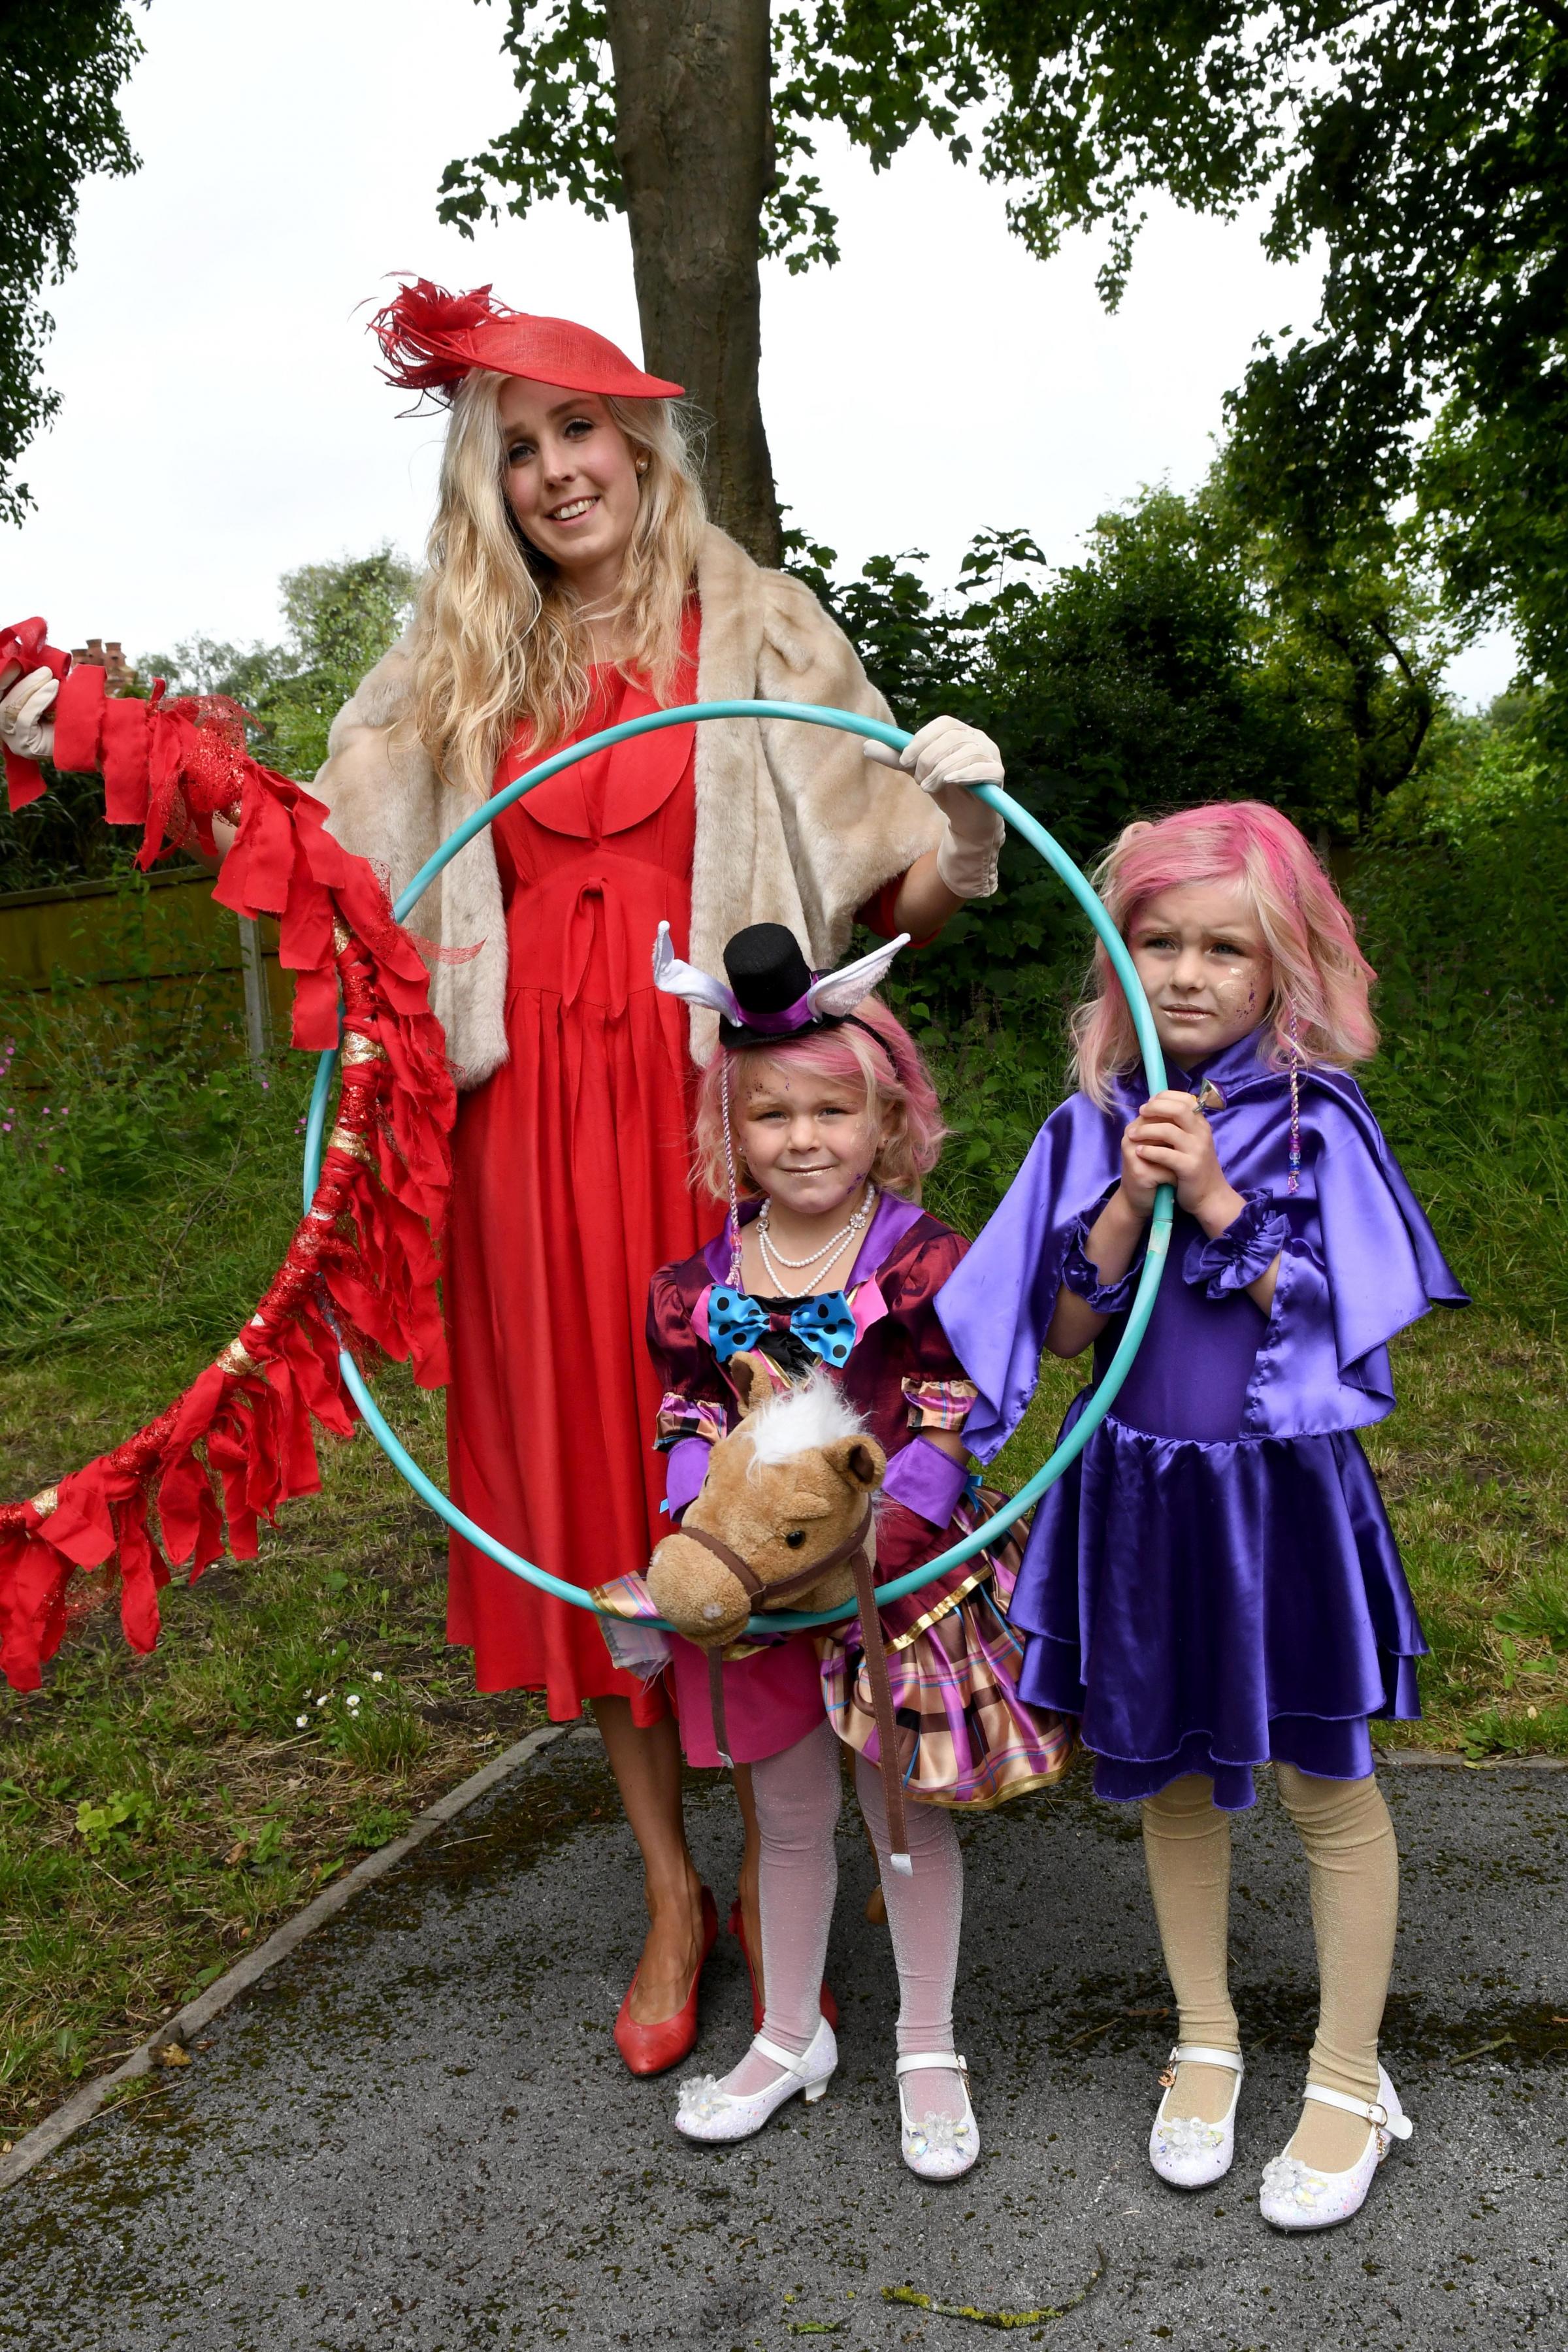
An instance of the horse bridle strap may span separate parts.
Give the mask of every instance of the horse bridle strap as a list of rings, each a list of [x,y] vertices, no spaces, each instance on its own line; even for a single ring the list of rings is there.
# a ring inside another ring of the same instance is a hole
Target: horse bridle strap
[[[751,1600],[783,1600],[806,1589],[828,1570],[847,1559],[851,1565],[877,1731],[891,1865],[905,1875],[910,1872],[902,1779],[898,1761],[897,1732],[884,1641],[874,1596],[873,1572],[865,1545],[873,1516],[869,1502],[857,1529],[836,1549],[787,1579],[765,1584],[744,1559],[719,1538],[700,1528],[684,1523],[679,1532],[699,1543],[722,1563]],[[717,1646],[708,1652],[710,1696],[716,1748],[723,1763],[733,1767],[727,1734],[721,1655]]]
[[[782,1601],[805,1591],[824,1574],[863,1550],[873,1521],[869,1502],[857,1528],[833,1550],[810,1563],[788,1578],[765,1583],[742,1558],[719,1538],[686,1520],[677,1532],[700,1544],[721,1561],[752,1600]]]

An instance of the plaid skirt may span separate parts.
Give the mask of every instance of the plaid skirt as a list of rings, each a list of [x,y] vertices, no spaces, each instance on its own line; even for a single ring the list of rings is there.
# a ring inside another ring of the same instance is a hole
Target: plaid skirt
[[[986,1809],[1061,1780],[1079,1747],[1076,1717],[1031,1706],[1017,1695],[1023,1646],[1006,1614],[1030,1525],[1026,1516],[996,1545],[881,1613],[905,1790],[914,1799],[956,1808]],[[879,1762],[879,1749],[858,1618],[821,1638],[824,1702],[838,1737],[873,1763]],[[973,1500],[961,1500],[943,1541],[967,1532],[993,1515],[1005,1497],[983,1488]]]

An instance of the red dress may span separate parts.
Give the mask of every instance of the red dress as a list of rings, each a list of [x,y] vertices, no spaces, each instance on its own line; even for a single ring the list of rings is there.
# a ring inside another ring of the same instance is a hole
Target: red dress
[[[644,1567],[663,1527],[664,1464],[649,1445],[662,1391],[642,1340],[649,1281],[658,1266],[689,1256],[714,1222],[715,1205],[689,1181],[693,1068],[685,1006],[652,987],[651,956],[658,921],[668,919],[677,952],[687,952],[695,827],[694,724],[645,736],[569,770],[514,804],[491,827],[507,913],[509,1062],[461,1102],[445,1291],[453,1359],[447,1417],[450,1493],[467,1515],[529,1560],[584,1588]],[[454,1536],[449,1551],[448,1640],[474,1647],[478,1689],[543,1688],[553,1720],[573,1718],[586,1697],[626,1696],[643,1723],[663,1713],[663,1700],[611,1664],[595,1615],[539,1592]],[[579,737],[655,707],[651,698],[603,670]],[[672,700],[695,699],[696,612]],[[498,790],[529,762],[522,733],[497,771]]]

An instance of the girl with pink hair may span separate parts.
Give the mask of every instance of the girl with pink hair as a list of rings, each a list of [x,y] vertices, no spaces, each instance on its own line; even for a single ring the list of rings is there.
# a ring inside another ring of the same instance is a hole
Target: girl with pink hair
[[[1065,1359],[1092,1348],[1098,1379],[1121,1337],[1142,1262],[1157,1187],[1176,1191],[1171,1259],[1142,1346],[1110,1413],[1037,1512],[1009,1614],[1026,1637],[1023,1696],[1079,1715],[1100,1796],[1142,1803],[1145,1861],[1180,2021],[1149,2144],[1155,2172],[1184,2189],[1209,2187],[1230,2168],[1243,2061],[1226,1978],[1230,1814],[1254,1803],[1253,1768],[1267,1761],[1307,1853],[1321,1981],[1321,2011],[1297,2131],[1262,2175],[1261,2210],[1281,2230],[1322,2228],[1357,2210],[1392,2140],[1411,2131],[1377,2053],[1396,1927],[1397,1861],[1393,1828],[1373,1776],[1368,1719],[1417,1716],[1415,1661],[1426,1649],[1387,1517],[1356,1433],[1393,1410],[1388,1340],[1432,1305],[1467,1303],[1348,1066],[1374,1050],[1369,970],[1347,910],[1297,828],[1266,804],[1205,806],[1125,829],[1095,877],[1147,992],[1170,1083],[1146,1101],[1129,1005],[1102,949],[1074,1027],[1078,1090],[1048,1119],[1007,1196],[939,1298],[937,1311],[978,1394],[964,1442],[984,1462],[1004,1444],[1035,1393],[1042,1347]]]
[[[933,1299],[967,1244],[919,1202],[944,1132],[934,1087],[911,1036],[869,991],[903,940],[828,976],[814,976],[791,929],[764,922],[731,938],[722,982],[678,960],[664,938],[654,967],[658,986],[720,1013],[720,1047],[700,1081],[696,1133],[709,1187],[731,1203],[724,1228],[693,1256],[662,1268],[651,1286],[647,1337],[664,1392],[658,1421],[672,1525],[702,1491],[710,1447],[726,1434],[759,1377],[879,1445],[888,1461],[876,1511],[876,1581],[885,1584],[934,1558],[998,1507],[969,1476],[962,1433],[975,1396],[934,1313]],[[726,2142],[753,2134],[787,2098],[819,2096],[837,2065],[833,2004],[821,1981],[836,1889],[840,1741],[853,1754],[858,1799],[878,1854],[900,1989],[897,2064],[903,2159],[925,2179],[953,2179],[973,2166],[980,2142],[952,2019],[963,1876],[952,1809],[992,1805],[1061,1777],[1075,1744],[1070,1725],[1018,1700],[1019,1647],[1005,1614],[1020,1554],[1013,1542],[982,1553],[879,1612],[897,1733],[908,1851],[890,1822],[862,1628],[857,1619],[819,1639],[805,1631],[726,1648],[717,1671],[722,1706],[716,1727],[706,1654],[673,1634],[667,1666],[687,1760],[705,1767],[732,1760],[749,1833],[736,1926],[752,1966],[756,2040],[728,2075],[683,2083],[677,2126],[690,2139]]]

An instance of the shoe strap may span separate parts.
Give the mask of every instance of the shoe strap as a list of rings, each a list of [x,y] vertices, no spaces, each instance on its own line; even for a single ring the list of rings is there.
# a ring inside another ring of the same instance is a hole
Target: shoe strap
[[[1404,2115],[1394,2116],[1381,2101],[1368,2102],[1359,2100],[1328,2087],[1308,2082],[1303,2094],[1305,2101],[1315,2102],[1362,2117],[1376,2128],[1387,2130],[1394,2137],[1403,2139],[1412,2136],[1413,2126]]]
[[[963,2075],[968,2075],[967,2061],[955,2053],[926,2053],[900,2057],[896,2064],[896,2078],[916,2071],[937,2070],[955,2072]]]
[[[752,2049],[787,2073],[804,2079],[807,2073],[806,2063],[810,2052],[800,2053],[787,2052],[760,2033],[753,2037]]]
[[[1228,2069],[1240,2076],[1244,2071],[1244,2062],[1239,2052],[1196,2044],[1177,2044],[1171,2049],[1168,2064],[1200,2063]]]

